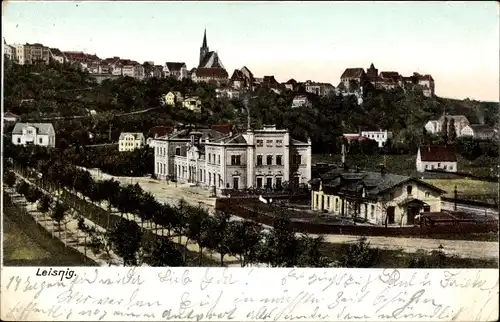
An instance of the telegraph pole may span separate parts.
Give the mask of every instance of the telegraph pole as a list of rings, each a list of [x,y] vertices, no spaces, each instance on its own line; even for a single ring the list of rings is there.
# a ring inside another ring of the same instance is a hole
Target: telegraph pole
[[[454,211],[457,211],[457,198],[458,196],[457,187],[455,184],[454,191]]]

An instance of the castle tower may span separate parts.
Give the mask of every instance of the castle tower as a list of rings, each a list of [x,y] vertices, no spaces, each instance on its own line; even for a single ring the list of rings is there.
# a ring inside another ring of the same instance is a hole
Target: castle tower
[[[209,52],[209,48],[207,44],[206,31],[206,29],[205,28],[203,40],[202,47],[200,47],[200,52],[199,65],[201,65],[204,58]]]
[[[367,75],[369,78],[373,78],[378,76],[378,69],[375,68],[373,64],[373,63],[369,66],[371,67],[367,69]]]

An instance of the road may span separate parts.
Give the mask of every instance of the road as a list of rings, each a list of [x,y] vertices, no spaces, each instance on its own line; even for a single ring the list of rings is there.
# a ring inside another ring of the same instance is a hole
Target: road
[[[457,203],[457,211],[471,212],[480,215],[485,215],[491,216],[497,218],[499,217],[499,213],[498,209],[488,208],[484,207],[467,205],[463,204]],[[453,211],[454,209],[454,203],[452,202],[445,201],[441,201],[441,209],[444,210],[449,210]]]
[[[97,115],[74,115],[72,116],[61,116],[57,117],[39,118],[25,120],[28,122],[42,121],[55,120],[69,120],[87,118],[91,118]],[[114,115],[117,117],[132,115],[145,113],[154,110],[161,108],[162,107],[153,107],[155,108],[150,108],[142,110],[131,112],[119,114]]]

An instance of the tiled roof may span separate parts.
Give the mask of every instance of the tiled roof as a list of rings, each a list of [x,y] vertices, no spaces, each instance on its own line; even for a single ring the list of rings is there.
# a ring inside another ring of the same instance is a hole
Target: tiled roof
[[[365,76],[365,72],[363,68],[347,68],[343,73],[341,76],[341,80],[343,78],[359,78],[363,76]]]
[[[195,133],[201,135],[202,139],[206,139],[207,138],[211,140],[216,140],[225,137],[226,135],[220,132],[211,129],[201,128],[193,128],[191,129],[186,129],[180,130],[171,134],[170,137],[172,139],[188,139],[192,136],[190,135]]]
[[[228,134],[232,132],[233,130],[233,125],[229,124],[218,124],[212,126],[211,129],[221,133]]]
[[[226,70],[225,69],[217,68],[199,68],[195,70],[196,77],[221,78],[228,78],[228,74]]]
[[[486,134],[491,134],[495,131],[494,130],[491,126],[482,124],[470,124],[469,127],[473,130],[474,134],[483,134],[488,135]]]
[[[418,149],[420,150],[421,161],[432,162],[456,162],[457,160],[454,147],[449,145],[436,145],[432,146],[428,145],[426,146],[422,146]]]
[[[426,74],[428,75],[422,75],[424,76],[420,75],[418,78],[419,80],[432,81],[434,81],[432,77],[433,76]]]
[[[4,113],[4,118],[8,118],[6,117],[13,118],[19,118],[19,116],[8,111]]]
[[[375,196],[407,182],[416,182],[433,190],[440,192],[444,192],[443,190],[415,178],[388,173],[376,172],[367,172],[363,171],[359,172],[348,171],[339,168],[319,176],[323,183],[323,187],[339,189],[340,191],[351,192],[359,192],[363,186],[366,190],[367,195]]]
[[[140,139],[144,139],[144,137],[143,133],[135,132],[122,132],[119,137],[119,140],[121,140],[127,135],[133,135],[136,140]]]
[[[183,62],[166,62],[166,65],[169,71],[179,71],[183,68],[181,67],[186,67],[186,64]]]
[[[242,70],[235,69],[231,77],[231,81],[240,81],[244,80],[244,76],[242,72],[240,71]]]
[[[401,76],[398,72],[390,71],[384,71],[379,73],[379,77],[383,78],[384,79],[397,79],[401,77]]]
[[[442,115],[439,119],[439,121],[443,122],[445,117],[448,121],[449,122],[452,118],[456,124],[457,121],[458,122],[462,120],[464,120],[468,122],[468,119],[463,115]]]
[[[174,128],[167,126],[155,126],[150,129],[147,135],[149,137],[161,137],[171,133],[174,131]]]
[[[52,55],[57,56],[63,56],[63,54],[59,49],[55,48],[50,48],[50,53],[51,51]]]
[[[37,128],[39,134],[47,135],[48,134],[55,133],[53,125],[50,123],[23,123],[17,122],[19,123],[16,123],[14,128],[12,132],[12,134],[22,134],[22,131],[25,127],[30,126]]]

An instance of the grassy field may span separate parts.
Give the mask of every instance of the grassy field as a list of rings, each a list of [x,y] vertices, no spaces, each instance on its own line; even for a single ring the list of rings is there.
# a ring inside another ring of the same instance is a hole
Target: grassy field
[[[3,230],[3,264],[6,266],[90,266],[96,264],[84,259],[83,255],[72,249],[65,247],[63,243],[56,238],[52,238],[49,234],[36,224],[34,220],[29,215],[23,214],[21,210],[13,205],[9,200],[4,197]]]
[[[498,183],[477,180],[469,179],[424,179],[424,181],[440,188],[447,192],[446,197],[453,198],[455,186],[457,186],[458,195],[497,195],[498,191]]]
[[[400,155],[382,155],[377,154],[373,155],[347,155],[346,159],[348,164],[355,167],[357,165],[364,169],[371,170],[379,170],[379,165],[384,164],[388,171],[392,173],[411,176],[417,174],[416,169],[416,154]],[[482,156],[473,161],[469,161],[457,154],[458,162],[458,168],[460,172],[464,172],[479,176],[491,176],[492,174],[491,169],[497,166],[498,160],[492,157]],[[341,160],[341,154],[335,154],[329,155],[325,154],[312,154],[312,163],[335,163],[340,164]]]

